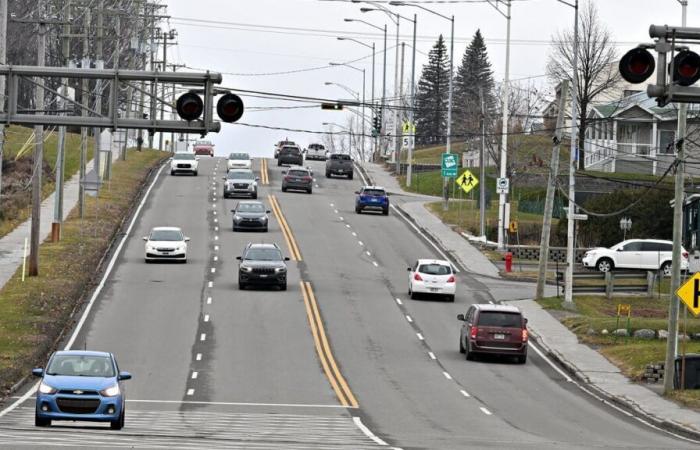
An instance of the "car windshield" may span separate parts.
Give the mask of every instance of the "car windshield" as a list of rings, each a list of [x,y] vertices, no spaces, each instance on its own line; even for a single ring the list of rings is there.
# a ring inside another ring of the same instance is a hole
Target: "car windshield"
[[[510,328],[520,328],[522,324],[520,313],[495,312],[493,311],[482,311],[479,315],[478,322],[478,326],[488,326]]]
[[[244,259],[247,260],[270,261],[278,261],[282,260],[282,256],[280,251],[275,248],[250,248],[246,253]]]
[[[289,170],[288,173],[289,175],[301,177],[302,176],[308,176],[308,172],[304,170]]]
[[[55,355],[52,359],[46,371],[46,375],[71,376],[98,377],[115,377],[115,370],[111,359],[105,356],[83,355]]]
[[[347,161],[351,160],[350,156],[346,154],[333,154],[335,155],[331,155],[331,159],[338,160],[347,160]]]
[[[232,153],[229,155],[229,159],[232,160],[248,160],[250,159],[248,154],[246,153]]]
[[[384,190],[376,189],[364,189],[362,192],[363,195],[374,196],[382,196],[386,195]]]
[[[183,237],[181,231],[177,230],[153,230],[150,235],[149,240],[154,241],[182,241]]]
[[[323,150],[326,148],[322,145],[318,144],[310,144],[309,147],[309,149],[318,150]]]
[[[194,154],[184,153],[179,153],[174,155],[173,159],[178,160],[195,160],[196,158]]]
[[[298,148],[294,147],[283,147],[281,151],[286,153],[290,153],[297,154],[300,152]]]
[[[430,275],[447,275],[451,274],[451,269],[449,266],[441,264],[423,264],[418,267],[418,272]]]
[[[254,175],[252,171],[230,171],[227,175],[228,180],[229,179],[250,179],[250,180],[254,179]]]
[[[261,212],[259,213],[265,212],[265,208],[264,205],[257,203],[240,203],[237,208],[237,212],[243,212],[248,213],[255,212],[253,213]]]

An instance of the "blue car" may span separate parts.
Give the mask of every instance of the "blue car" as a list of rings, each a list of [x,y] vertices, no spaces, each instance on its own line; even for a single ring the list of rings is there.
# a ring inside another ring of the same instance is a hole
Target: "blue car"
[[[355,194],[357,194],[355,205],[355,211],[358,215],[364,210],[376,210],[381,211],[384,215],[388,215],[389,211],[389,200],[388,195],[383,187],[375,186],[363,186],[360,191],[356,191]]]
[[[51,425],[52,420],[109,422],[112,429],[118,430],[124,427],[125,409],[125,399],[122,381],[131,379],[129,372],[119,372],[117,362],[111,353],[91,351],[58,351],[51,356],[45,370],[40,368],[33,369],[33,375],[42,378],[36,396],[35,425],[43,427]]]

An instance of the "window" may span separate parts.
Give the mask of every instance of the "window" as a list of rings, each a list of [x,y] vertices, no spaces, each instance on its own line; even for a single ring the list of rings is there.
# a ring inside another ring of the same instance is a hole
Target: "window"
[[[253,180],[255,177],[252,171],[244,170],[233,170],[228,172],[227,177],[229,179],[240,179]]]
[[[289,170],[288,173],[289,175],[299,177],[307,176],[309,175],[307,171],[303,170]]]
[[[622,251],[629,252],[638,251],[642,251],[642,242],[633,242],[626,244],[622,249]]]
[[[452,272],[450,267],[445,265],[439,264],[424,264],[419,267],[418,272],[425,274],[432,275],[450,275]]]
[[[247,260],[270,261],[278,261],[282,260],[282,256],[279,250],[272,248],[250,248],[246,253],[243,259]]]
[[[260,213],[265,211],[264,205],[257,203],[242,203],[238,205],[237,210],[239,212],[247,212]]]
[[[385,195],[385,191],[380,189],[364,189],[362,192],[363,195],[374,196],[383,196]]]
[[[512,313],[489,311],[482,311],[479,315],[478,322],[478,326],[488,326],[510,328],[520,328],[522,325],[522,319],[520,313]]]
[[[175,160],[195,160],[196,158],[194,154],[184,153],[176,153],[173,158]]]
[[[105,356],[81,355],[55,355],[52,359],[46,372],[49,375],[77,376],[94,377],[115,377],[115,372],[114,367],[110,358]]]
[[[182,241],[183,239],[182,233],[178,230],[154,230],[151,234],[149,239],[152,241]]]
[[[675,152],[674,144],[675,140],[675,131],[671,130],[659,130],[659,146],[658,153],[663,154],[674,154]]]
[[[248,154],[246,153],[232,153],[229,155],[229,159],[232,160],[248,160],[250,159]]]
[[[351,159],[349,155],[345,154],[333,154],[332,156],[331,154],[331,159],[336,160],[347,160],[349,161]]]

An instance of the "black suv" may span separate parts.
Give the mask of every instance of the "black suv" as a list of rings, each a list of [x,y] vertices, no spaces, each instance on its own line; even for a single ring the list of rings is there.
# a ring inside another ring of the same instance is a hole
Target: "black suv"
[[[278,167],[284,164],[293,165],[303,165],[303,156],[302,152],[300,148],[296,146],[292,146],[284,145],[280,150],[278,157]]]
[[[282,290],[287,290],[287,267],[285,261],[289,261],[289,257],[283,257],[280,249],[277,244],[261,243],[249,243],[245,248],[242,256],[238,256],[239,264],[239,272],[238,277],[239,289],[243,290],[250,285],[267,286],[277,286]]]

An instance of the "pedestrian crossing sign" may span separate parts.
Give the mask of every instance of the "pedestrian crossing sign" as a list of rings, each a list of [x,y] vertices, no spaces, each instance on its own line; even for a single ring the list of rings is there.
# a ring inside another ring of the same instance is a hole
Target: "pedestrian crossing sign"
[[[468,193],[474,188],[478,185],[479,181],[476,176],[473,175],[469,170],[465,170],[460,176],[456,178],[455,183],[466,193]]]

